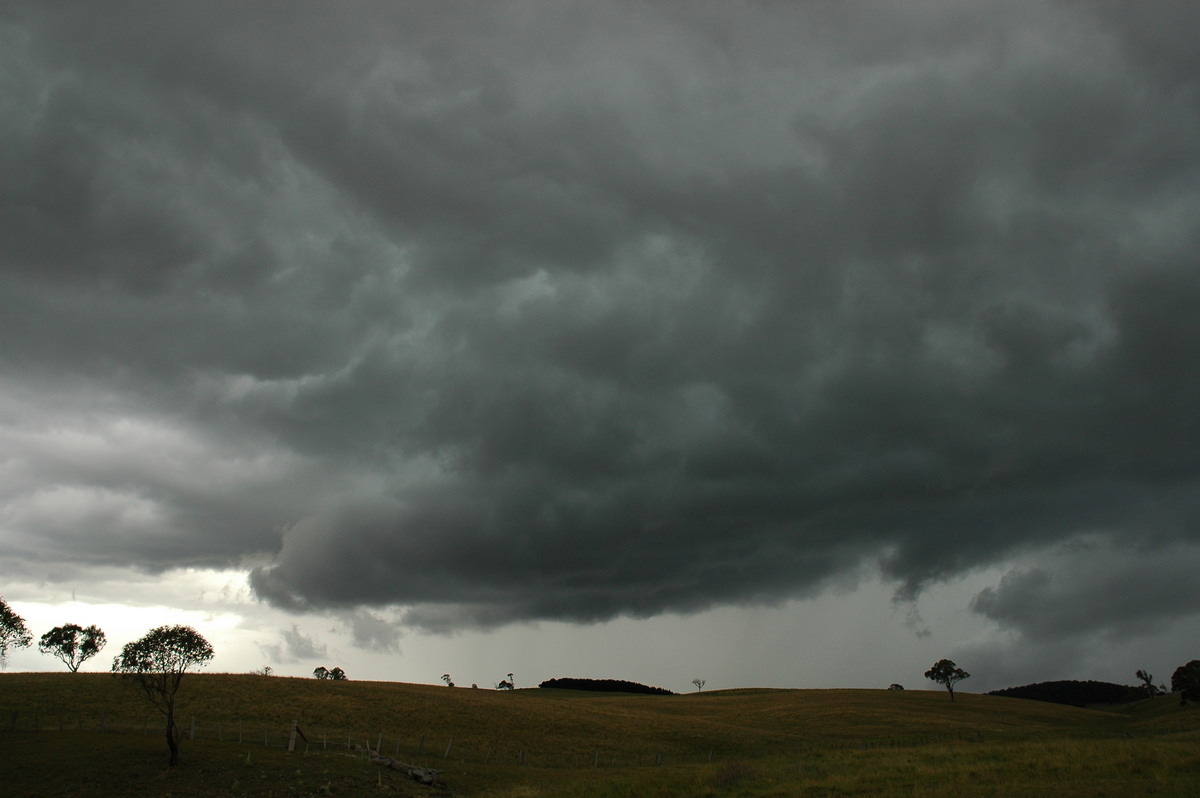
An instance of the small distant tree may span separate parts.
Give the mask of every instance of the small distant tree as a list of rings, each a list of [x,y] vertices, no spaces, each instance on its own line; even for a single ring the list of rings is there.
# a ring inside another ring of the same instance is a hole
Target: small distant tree
[[[926,678],[945,686],[950,695],[951,700],[954,701],[954,685],[958,682],[969,678],[970,674],[960,668],[952,661],[948,659],[942,659],[936,663],[924,674]]]
[[[339,667],[335,667],[329,671],[329,679],[337,681],[348,679],[343,669]]]
[[[6,601],[0,596],[0,667],[6,667],[9,648],[19,648],[28,647],[32,641],[32,635],[23,618],[13,611]]]
[[[1142,688],[1146,693],[1148,698],[1158,695],[1158,689],[1154,683],[1154,677],[1145,670],[1137,670],[1136,677],[1143,682]]]
[[[1171,678],[1171,692],[1179,693],[1181,706],[1189,701],[1200,702],[1200,660],[1192,660],[1186,664],[1178,667],[1174,672]]]
[[[49,631],[40,638],[39,649],[40,653],[51,654],[65,663],[72,673],[77,672],[82,663],[96,655],[106,645],[106,637],[103,631],[95,625],[91,625],[85,629],[75,624],[65,624]]]
[[[901,691],[905,689],[901,684],[895,683],[891,683],[887,689],[890,691]]]
[[[512,681],[502,680],[496,685],[496,690],[510,690],[514,689]]]
[[[325,666],[318,666],[313,672],[314,677],[320,680],[325,680],[330,678],[330,672]]]
[[[511,671],[507,674],[507,678],[510,685],[510,689],[515,688],[515,680],[514,675]]]
[[[253,670],[251,674],[269,677],[275,674],[272,667],[267,665],[259,669]]]
[[[176,698],[184,674],[189,668],[203,666],[211,660],[214,654],[212,647],[202,635],[189,626],[158,626],[138,640],[125,645],[120,655],[113,660],[112,671],[132,681],[146,699],[164,715],[166,723],[165,733],[170,755],[169,764],[173,768],[179,764],[179,745],[182,735],[175,723]]]
[[[697,691],[701,691],[706,683],[706,680],[699,678],[694,678],[691,683],[696,686]]]
[[[449,688],[455,686],[450,674],[446,673],[441,676],[441,680],[445,682]]]

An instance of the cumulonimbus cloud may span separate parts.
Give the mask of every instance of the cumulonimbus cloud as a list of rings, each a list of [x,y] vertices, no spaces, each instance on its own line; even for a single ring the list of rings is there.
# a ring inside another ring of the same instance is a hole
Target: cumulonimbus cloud
[[[304,2],[280,17],[239,5],[144,5],[138,16],[76,5],[72,14],[19,3],[3,22],[0,193],[0,442],[9,454],[0,504],[6,550],[31,563],[69,556],[157,569],[251,561],[258,596],[289,608],[401,607],[409,623],[439,629],[544,618],[588,621],[799,596],[865,564],[879,567],[910,598],[934,581],[1100,529],[1155,546],[1193,540],[1200,458],[1200,279],[1196,271],[1197,110],[1193,47],[1166,46],[1149,58],[1150,22],[1083,6],[1028,4],[1005,9],[936,4],[864,14],[862,5],[709,7],[702,13],[603,4],[542,14],[367,4],[343,15]],[[975,607],[1000,619],[1017,612],[1002,584]],[[388,649],[398,638],[362,627],[363,641]]]

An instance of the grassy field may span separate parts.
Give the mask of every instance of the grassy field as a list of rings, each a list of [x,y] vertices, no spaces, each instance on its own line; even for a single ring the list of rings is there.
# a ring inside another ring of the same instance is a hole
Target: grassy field
[[[245,675],[190,674],[181,689],[182,766],[168,770],[161,718],[126,684],[108,674],[0,674],[0,787],[6,796],[314,796],[318,795],[611,796],[1200,796],[1200,711],[1167,697],[1118,708],[1092,710],[965,693],[952,703],[945,692],[862,690],[730,690],[671,696],[629,696],[532,689],[504,692],[380,682],[338,682]],[[439,788],[423,787],[363,759],[362,746],[443,772]],[[306,737],[291,754],[285,748],[293,719]]]

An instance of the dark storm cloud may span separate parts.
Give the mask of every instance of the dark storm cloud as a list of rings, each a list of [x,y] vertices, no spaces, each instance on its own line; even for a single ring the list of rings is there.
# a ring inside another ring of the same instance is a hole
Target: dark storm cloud
[[[0,203],[0,432],[7,452],[0,521],[14,558],[172,565],[250,563],[258,595],[285,607],[406,606],[407,623],[441,629],[535,618],[594,620],[814,593],[839,575],[878,564],[906,598],[935,581],[1094,532],[1153,551],[1196,541],[1200,321],[1197,64],[1171,4],[1140,3],[1137,18],[1087,4],[715,4],[682,10],[638,4],[151,5],[17,5],[3,22]],[[974,602],[978,613],[1033,631],[1031,596],[1053,594],[1058,623],[1104,586],[1018,571]],[[362,621],[352,628],[362,645],[394,649],[394,627]]]
[[[1019,631],[1027,638],[1042,642],[1098,633],[1122,636],[1148,635],[1179,619],[1200,614],[1200,597],[1195,589],[1194,567],[1198,556],[1194,546],[1175,545],[1145,550],[1138,547],[1087,540],[1077,541],[1048,558],[1046,563],[1010,570],[996,586],[983,589],[972,602],[973,611]]]

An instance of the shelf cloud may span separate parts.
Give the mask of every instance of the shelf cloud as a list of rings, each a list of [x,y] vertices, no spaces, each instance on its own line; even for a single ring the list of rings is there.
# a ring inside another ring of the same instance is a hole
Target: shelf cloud
[[[368,610],[401,607],[405,625],[443,632],[533,620],[594,622],[810,596],[873,568],[909,600],[936,583],[1051,549],[1059,570],[1018,567],[974,600],[976,614],[1034,637],[1079,624],[1100,604],[1118,632],[1146,610],[1101,600],[1149,573],[1166,574],[1159,600],[1198,612],[1200,485],[1200,65],[1191,36],[1200,20],[1188,4],[983,3],[833,4],[437,3],[11,3],[0,15],[0,539],[11,563],[245,569],[258,597],[282,609],[359,611],[353,634],[369,647],[397,651],[399,637]],[[318,645],[294,627],[276,647],[296,657]]]

